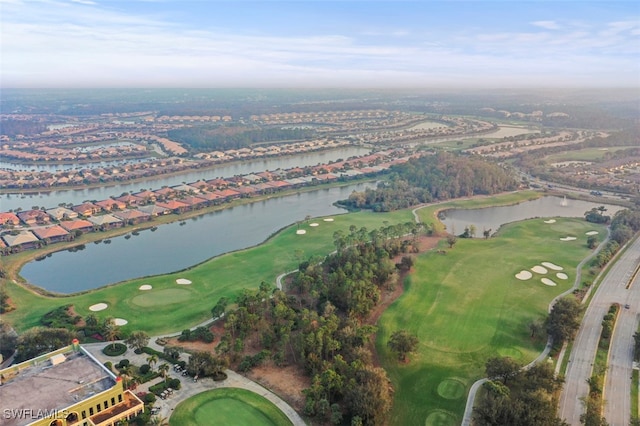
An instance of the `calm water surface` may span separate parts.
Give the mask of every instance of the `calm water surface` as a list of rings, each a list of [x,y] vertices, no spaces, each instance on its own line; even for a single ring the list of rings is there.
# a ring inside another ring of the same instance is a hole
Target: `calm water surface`
[[[27,263],[20,274],[31,283],[52,291],[63,293],[72,293],[134,278],[177,271],[194,265],[215,256],[261,243],[272,234],[282,228],[303,219],[308,215],[313,217],[346,213],[331,204],[338,200],[347,198],[354,190],[361,191],[368,187],[373,187],[375,183],[350,185],[345,187],[325,189],[283,197],[270,199],[189,219],[182,226],[177,222],[157,227],[156,231],[146,230],[127,239],[123,236],[112,238],[110,244],[87,244],[84,250],[73,252],[65,251],[57,252],[42,260]]]
[[[463,233],[466,226],[475,225],[478,235],[482,235],[483,230],[490,229],[495,233],[502,224],[539,217],[583,217],[585,212],[603,204],[576,200],[565,200],[559,197],[552,197],[548,196],[514,205],[506,206],[464,210],[465,209],[455,209],[442,212],[441,220],[446,226],[448,231],[457,234]],[[623,207],[612,205],[604,205],[607,209],[605,215],[612,215]]]

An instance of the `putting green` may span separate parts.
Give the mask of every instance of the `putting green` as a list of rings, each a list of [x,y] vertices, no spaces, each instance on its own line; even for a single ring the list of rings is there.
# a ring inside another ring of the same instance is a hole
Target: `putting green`
[[[261,425],[270,426],[291,425],[289,419],[273,404],[261,396],[246,390],[234,388],[224,388],[204,392],[194,396],[178,404],[170,418],[170,425],[191,426],[212,424],[221,425]]]
[[[425,426],[455,426],[459,423],[454,415],[445,411],[441,410],[435,410],[430,413],[426,419]]]
[[[521,359],[523,355],[521,351],[516,348],[506,347],[504,348],[498,348],[498,352],[500,356],[505,357],[509,357],[514,360],[516,360],[516,361]]]
[[[466,394],[466,387],[463,381],[455,378],[447,378],[441,382],[438,386],[437,391],[440,396],[446,399],[458,399],[462,397]]]
[[[142,307],[163,306],[169,304],[183,302],[190,299],[192,296],[191,292],[185,289],[175,289],[172,288],[154,291],[150,291],[136,296],[130,301],[136,305]]]

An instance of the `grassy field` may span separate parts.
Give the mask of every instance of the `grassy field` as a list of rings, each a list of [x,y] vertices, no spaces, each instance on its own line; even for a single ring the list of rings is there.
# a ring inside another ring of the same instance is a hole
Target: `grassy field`
[[[255,425],[276,426],[292,424],[286,416],[273,404],[261,396],[246,390],[234,388],[222,388],[201,393],[182,402],[176,407],[169,420],[170,425],[177,425],[182,426],[214,424],[219,425]]]
[[[550,155],[545,158],[546,161],[553,163],[553,162],[574,161],[595,161],[603,159],[606,153],[612,153],[622,149],[629,149],[629,146],[624,146],[620,147],[596,148],[587,148],[579,150],[571,151]]]
[[[277,275],[295,269],[299,263],[312,255],[325,255],[334,250],[333,233],[338,230],[348,231],[351,225],[373,229],[390,224],[412,221],[413,217],[409,210],[384,214],[365,212],[333,216],[334,222],[327,222],[321,219],[313,219],[299,226],[308,232],[304,235],[296,235],[297,224],[285,229],[259,246],[220,256],[181,272],[132,280],[81,294],[62,297],[48,297],[37,294],[23,287],[7,281],[7,289],[13,302],[19,309],[2,316],[21,332],[36,325],[43,314],[56,307],[66,304],[73,304],[77,313],[84,316],[90,313],[89,307],[96,303],[108,303],[108,309],[95,313],[100,318],[112,317],[126,319],[129,323],[122,327],[124,331],[143,330],[153,335],[180,331],[209,318],[210,310],[221,296],[235,296],[242,288],[257,288],[262,281],[274,283]],[[183,278],[193,281],[191,285],[176,285],[176,279]],[[143,284],[152,285],[152,290],[142,292],[139,288]],[[314,228],[308,225],[314,221],[320,225]]]
[[[460,423],[470,385],[483,375],[485,361],[491,356],[509,356],[525,364],[537,357],[547,340],[531,339],[528,326],[533,320],[545,318],[548,304],[554,296],[571,287],[577,264],[591,252],[586,248],[587,230],[598,230],[601,239],[606,233],[604,229],[581,220],[558,218],[555,224],[546,224],[540,218],[504,226],[496,237],[489,239],[459,239],[453,250],[442,245],[447,254],[432,252],[419,256],[416,260],[413,274],[407,279],[404,294],[380,317],[377,346],[380,357],[396,388],[392,416],[394,425],[454,425]],[[419,349],[406,364],[399,363],[385,346],[390,334],[397,329],[406,329],[418,336],[420,341]],[[563,267],[568,279],[558,279],[550,269],[546,275],[536,274],[529,281],[519,281],[514,275],[524,269],[528,270],[542,262],[550,262]],[[540,281],[544,276],[558,283],[555,287],[543,285]],[[560,241],[566,234],[577,237],[576,241]],[[433,218],[433,210],[420,212]]]

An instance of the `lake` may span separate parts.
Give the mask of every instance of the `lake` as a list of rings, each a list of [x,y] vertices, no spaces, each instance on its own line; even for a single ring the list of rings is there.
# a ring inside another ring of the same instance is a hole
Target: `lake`
[[[88,243],[84,249],[76,252],[64,251],[57,252],[39,261],[33,261],[25,265],[20,274],[31,283],[51,291],[62,293],[71,293],[100,287],[104,285],[144,276],[168,273],[184,269],[221,254],[257,245],[282,228],[304,219],[308,215],[313,217],[339,214],[347,212],[332,205],[335,201],[347,198],[354,190],[361,191],[368,187],[374,187],[375,183],[363,183],[334,188],[328,188],[256,202],[186,220],[183,226],[178,222],[160,226],[155,231],[143,230],[136,236],[112,238],[110,244]]]
[[[535,200],[520,203],[515,205],[466,210],[462,209],[454,209],[441,212],[440,218],[450,233],[461,234],[467,226],[476,225],[477,235],[482,236],[483,230],[491,229],[494,233],[502,224],[539,217],[583,217],[585,212],[603,204],[576,200],[565,200],[559,197],[546,196]],[[612,215],[624,207],[613,205],[604,205],[607,209],[606,215]]]

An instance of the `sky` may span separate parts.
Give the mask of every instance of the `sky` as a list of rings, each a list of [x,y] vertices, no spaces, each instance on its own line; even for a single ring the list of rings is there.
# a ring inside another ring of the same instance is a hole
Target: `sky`
[[[0,88],[178,87],[183,88],[381,88],[620,87],[640,87],[640,2],[629,0],[594,2],[580,0],[564,1],[542,0],[537,1],[371,0],[345,1],[305,0],[289,1],[143,0],[0,0]]]

